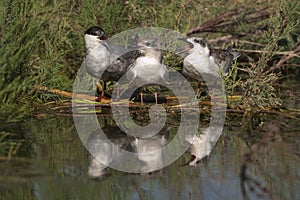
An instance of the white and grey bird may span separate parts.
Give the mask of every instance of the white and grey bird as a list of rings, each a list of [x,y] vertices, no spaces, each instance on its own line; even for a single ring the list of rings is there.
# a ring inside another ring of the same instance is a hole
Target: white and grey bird
[[[188,134],[188,136],[185,140],[190,143],[190,159],[188,163],[187,163],[183,165],[196,166],[198,162],[204,160],[202,159],[208,158],[217,142],[222,132],[222,126],[212,126],[205,128],[200,128],[200,132],[195,134],[191,138]]]
[[[168,135],[168,132],[162,132],[166,130],[167,129],[163,129],[160,133],[153,136],[148,138],[135,138],[135,139],[132,143],[133,149],[134,149],[138,159],[141,163],[142,164],[140,168],[138,169],[142,174],[152,172],[158,169],[160,169],[164,167],[165,161],[166,151],[164,147],[167,143],[167,136],[161,133],[166,133],[164,134]]]
[[[168,83],[169,73],[167,66],[163,64],[163,56],[162,51],[160,47],[158,39],[143,39],[137,43],[139,50],[140,54],[139,55],[130,67],[128,75],[128,78],[132,83],[140,85],[149,85],[157,83]],[[155,102],[157,105],[157,93],[155,90]],[[141,102],[143,105],[143,96],[141,92]]]
[[[182,73],[186,76],[198,80],[199,82],[197,93],[197,97],[199,95],[200,87],[202,81],[204,76],[208,79],[214,80],[215,78],[220,76],[220,74],[227,75],[233,63],[233,61],[239,57],[239,53],[232,50],[232,48],[227,48],[226,50],[222,49],[215,49],[210,47],[205,39],[201,37],[191,37],[186,39],[178,38],[185,41],[189,44],[189,48],[187,51],[190,55],[186,56],[183,62],[183,68]]]
[[[92,178],[99,178],[106,174],[106,169],[111,166],[112,163],[120,162],[124,161],[122,159],[123,155],[122,152],[123,150],[127,151],[131,151],[131,142],[126,135],[122,130],[115,126],[106,126],[101,128],[103,129],[101,130],[92,131],[87,140],[87,148],[89,152],[89,162],[88,175]],[[109,133],[109,135],[105,135],[104,133]]]
[[[102,96],[106,87],[106,82],[111,81],[116,81],[120,79],[127,71],[129,67],[133,62],[135,58],[137,51],[132,51],[128,49],[123,48],[119,46],[111,46],[106,43],[107,38],[103,29],[96,26],[92,26],[85,32],[84,39],[85,39],[86,55],[85,62],[87,73],[96,78],[100,78],[104,83],[103,92]]]

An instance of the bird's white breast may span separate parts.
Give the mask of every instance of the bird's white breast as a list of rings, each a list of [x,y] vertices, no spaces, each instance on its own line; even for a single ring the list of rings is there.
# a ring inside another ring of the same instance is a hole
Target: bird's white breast
[[[97,72],[104,71],[110,63],[110,58],[111,54],[110,53],[105,47],[100,44],[97,44],[99,45],[93,47],[92,49],[88,49],[88,50],[85,61],[87,70],[93,74],[93,73]]]
[[[149,57],[143,56],[145,57],[141,57],[137,59],[137,66],[151,65],[155,65],[153,66],[160,64],[160,63],[157,59],[150,57]]]
[[[157,59],[149,57],[141,57],[137,59],[132,69],[138,78],[139,78],[148,82],[155,81],[164,77],[168,72],[166,66],[160,63]]]
[[[218,67],[215,63],[213,57],[210,56],[197,53],[192,53],[185,58],[184,61],[183,65],[184,65],[183,69],[183,73],[187,75],[196,79],[200,79],[198,76],[210,75],[217,76],[218,71]]]

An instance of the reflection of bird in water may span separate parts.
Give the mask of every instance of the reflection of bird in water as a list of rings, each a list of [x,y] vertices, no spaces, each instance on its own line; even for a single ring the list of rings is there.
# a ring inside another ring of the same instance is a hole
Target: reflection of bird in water
[[[201,130],[201,134],[197,134],[192,137],[194,138],[186,138],[187,141],[191,144],[190,148],[190,152],[191,158],[188,164],[190,166],[196,166],[198,162],[209,156],[214,146],[218,140],[222,130],[220,127],[210,127],[206,128],[202,128]]]
[[[139,162],[133,165],[133,169],[142,174],[152,172],[160,169],[164,167],[165,151],[163,148],[167,143],[167,139],[169,135],[168,129],[164,128],[157,134],[151,137],[143,138],[135,138],[134,140],[126,135],[119,127],[115,126],[105,126],[102,130],[110,136],[108,138],[98,130],[92,132],[89,136],[87,143],[87,148],[90,154],[89,157],[89,162],[88,175],[92,178],[100,178],[107,175],[106,169],[114,163],[118,163],[122,165],[128,165],[128,160],[124,159],[124,155],[121,151],[126,151],[136,153],[134,159]],[[143,136],[153,135],[152,127],[149,131],[146,130],[140,135]]]
[[[137,51],[131,51],[128,49],[123,48],[119,46],[111,46],[106,43],[107,38],[103,29],[97,26],[93,26],[88,29],[85,33],[84,39],[85,39],[86,54],[85,63],[87,73],[96,78],[100,78],[104,83],[102,90],[102,98],[104,96],[104,92],[106,89],[106,82],[111,81],[117,81],[127,72],[129,65],[131,65],[135,59],[136,54],[137,56]]]
[[[132,80],[131,82],[135,84],[142,85],[146,83],[166,83],[169,76],[168,69],[163,63],[163,54],[157,39],[145,39],[138,42],[137,44],[139,48],[140,55],[139,56],[130,67],[128,75],[128,79]],[[157,91],[155,91],[155,102],[157,105]],[[141,91],[141,104],[143,104],[143,94]]]
[[[159,133],[151,137],[145,138],[135,138],[135,139],[132,143],[133,148],[137,154],[137,158],[142,162],[142,166],[139,170],[142,174],[152,172],[161,168],[164,167],[165,151],[163,147],[167,144],[168,134],[169,136],[168,130],[165,129],[167,128],[163,128]]]
[[[217,77],[222,77],[219,75],[227,75],[232,65],[234,60],[238,58],[240,54],[232,50],[232,48],[227,48],[226,50],[220,49],[216,49],[210,48],[207,42],[204,38],[198,37],[192,37],[185,39],[179,38],[185,41],[189,44],[189,49],[182,52],[188,51],[189,55],[185,57],[183,64],[183,68],[182,73],[188,77],[195,79],[199,82],[197,90],[197,96],[199,97],[200,93],[201,81],[203,81],[203,77],[210,79],[213,81],[215,81]]]
[[[112,162],[119,158],[121,154],[120,149],[130,150],[130,142],[126,136],[118,127],[110,126],[105,126],[102,130],[106,133],[110,133],[110,139],[106,138],[106,136],[97,130],[92,132],[89,136],[87,143],[87,147],[90,154],[89,157],[89,162],[88,175],[93,178],[99,178],[104,175],[105,175],[105,171],[107,167],[109,167]]]

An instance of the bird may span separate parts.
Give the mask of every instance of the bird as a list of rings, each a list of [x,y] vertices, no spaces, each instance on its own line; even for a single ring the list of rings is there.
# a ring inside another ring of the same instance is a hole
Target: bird
[[[137,84],[139,85],[147,83],[160,83],[158,82],[168,83],[169,75],[167,66],[163,64],[163,56],[161,48],[160,50],[159,40],[151,38],[149,39],[140,39],[137,43],[139,50],[139,55],[132,64],[129,69],[127,76],[129,80],[132,80],[130,84]],[[157,92],[155,89],[155,104],[157,105],[158,99]],[[141,104],[143,104],[143,92],[140,93],[141,99]],[[150,84],[145,84],[148,85]]]
[[[240,53],[235,51],[230,47],[226,49],[215,49],[210,47],[208,43],[204,38],[200,37],[191,37],[187,38],[177,38],[184,41],[189,44],[189,49],[185,50],[178,53],[188,52],[189,54],[184,58],[183,65],[182,73],[186,76],[195,79],[199,82],[196,94],[197,97],[199,97],[200,93],[201,82],[204,76],[208,78],[215,79],[220,76],[220,73],[225,76],[227,75],[235,59],[237,59],[240,55]]]
[[[87,143],[87,148],[90,153],[89,156],[89,162],[88,175],[93,178],[100,177],[105,174],[106,167],[107,169],[113,160],[114,152],[113,147],[110,142],[107,142],[104,137],[99,133],[95,131],[89,135],[89,137]]]
[[[190,160],[185,164],[183,166],[189,165],[190,166],[197,166],[197,163],[204,160],[209,157],[220,136],[222,132],[222,126],[212,126],[204,128],[200,128],[199,132],[198,132],[194,135],[191,138],[188,134],[185,139],[190,145]]]
[[[118,162],[123,155],[121,150],[131,151],[131,140],[127,136],[120,128],[115,126],[106,125],[102,128],[103,133],[99,130],[92,131],[89,136],[87,140],[87,149],[89,152],[89,159],[88,176],[92,178],[100,178],[107,174],[106,169],[111,166],[112,162]],[[106,124],[106,117],[105,119],[105,124]]]
[[[195,135],[191,143],[190,150],[190,155],[191,157],[189,162],[188,163],[189,166],[196,166],[198,162],[209,156],[214,146],[214,144],[211,144],[207,138],[208,134],[208,130],[207,128],[204,132],[204,135],[203,133],[199,135]],[[212,134],[211,132],[210,134]]]
[[[141,138],[137,137],[135,137],[134,142],[133,140],[131,144],[133,149],[136,154],[137,158],[140,162],[141,166],[138,170],[141,174],[147,174],[162,168],[164,166],[166,159],[166,151],[163,147],[167,145],[169,137],[169,128],[165,127],[163,129],[159,131],[160,132],[150,137]],[[145,129],[143,133],[140,134],[144,136],[148,134],[151,135],[152,133],[152,129]]]
[[[104,92],[106,89],[106,82],[111,81],[117,81],[127,72],[129,67],[133,62],[135,58],[137,51],[131,49],[127,49],[120,46],[111,46],[107,44],[107,38],[104,30],[100,27],[96,26],[92,26],[86,30],[84,36],[86,51],[85,64],[87,73],[92,76],[96,78],[100,78],[103,82],[102,93],[100,99],[104,96]]]

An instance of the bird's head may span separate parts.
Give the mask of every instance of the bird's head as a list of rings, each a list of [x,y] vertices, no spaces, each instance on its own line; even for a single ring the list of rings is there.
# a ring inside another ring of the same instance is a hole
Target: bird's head
[[[155,49],[160,49],[160,47],[159,42],[155,39],[146,39],[139,41],[137,44],[138,47],[141,53],[144,54],[147,52],[149,52]]]
[[[209,55],[210,54],[210,50],[208,44],[208,43],[204,38],[200,37],[190,37],[186,38],[179,38],[177,39],[182,40],[188,43],[188,48],[183,50],[177,53],[182,53],[187,52],[192,53],[196,52],[201,54],[205,54]]]
[[[88,47],[98,43],[102,41],[107,40],[107,38],[105,34],[105,31],[101,28],[97,26],[93,26],[86,30],[84,38],[85,39],[86,47]]]
[[[162,60],[162,52],[161,48],[162,48],[161,42],[157,39],[152,37],[148,37],[144,38],[140,38],[139,42],[138,40],[137,43],[137,47],[141,57],[145,56],[148,57],[156,58],[160,63]]]

